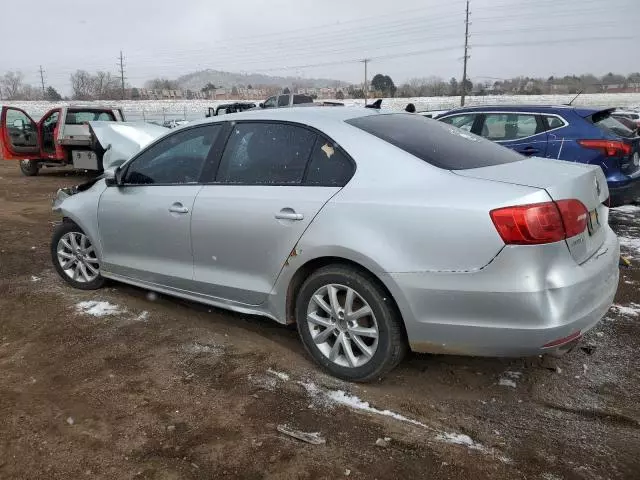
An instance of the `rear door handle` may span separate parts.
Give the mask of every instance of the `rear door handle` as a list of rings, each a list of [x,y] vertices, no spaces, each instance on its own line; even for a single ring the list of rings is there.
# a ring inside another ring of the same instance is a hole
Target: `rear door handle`
[[[535,154],[539,152],[539,150],[533,147],[527,147],[521,150],[521,152],[525,155],[531,155]]]
[[[172,204],[170,208],[169,207],[169,212],[173,213],[184,214],[188,213],[189,209],[188,208],[183,206],[180,202],[175,202],[177,203]]]
[[[289,208],[285,208],[276,214],[275,213],[275,218],[281,220],[285,220],[300,221],[304,219],[304,215],[302,214],[296,213],[293,209]]]

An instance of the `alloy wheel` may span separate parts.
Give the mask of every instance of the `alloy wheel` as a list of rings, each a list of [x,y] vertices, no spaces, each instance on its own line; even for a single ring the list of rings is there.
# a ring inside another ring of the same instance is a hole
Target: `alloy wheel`
[[[373,358],[378,346],[379,330],[375,315],[366,300],[352,288],[337,284],[329,284],[319,288],[312,296],[307,307],[307,324],[313,340],[320,352],[332,362],[340,366],[353,368],[363,366]]]
[[[60,266],[67,276],[73,280],[82,283],[89,283],[96,279],[99,275],[99,262],[95,250],[88,237],[80,232],[69,232],[62,236],[59,241],[57,247],[57,258]]]

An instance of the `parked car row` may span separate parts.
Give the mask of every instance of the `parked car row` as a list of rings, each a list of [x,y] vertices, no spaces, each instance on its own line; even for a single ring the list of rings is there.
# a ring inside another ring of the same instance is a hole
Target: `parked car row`
[[[296,323],[302,341],[311,357],[331,374],[352,381],[374,381],[396,366],[407,351],[492,356],[515,356],[567,351],[604,316],[612,303],[618,284],[619,242],[608,224],[608,189],[605,175],[599,165],[573,164],[549,158],[530,159],[500,145],[509,134],[524,137],[540,152],[550,148],[527,137],[543,138],[585,120],[607,141],[617,126],[597,113],[571,110],[532,112],[478,111],[451,112],[451,122],[438,122],[412,114],[382,112],[374,108],[310,108],[265,109],[218,116],[161,133],[142,150],[130,144],[136,130],[123,131],[116,123],[89,123],[102,147],[123,153],[101,177],[77,188],[59,190],[53,207],[63,218],[51,240],[51,258],[59,275],[76,289],[98,289],[109,279],[235,311],[266,316],[283,324]],[[496,143],[468,132],[484,132]],[[606,144],[613,151],[623,147]]]

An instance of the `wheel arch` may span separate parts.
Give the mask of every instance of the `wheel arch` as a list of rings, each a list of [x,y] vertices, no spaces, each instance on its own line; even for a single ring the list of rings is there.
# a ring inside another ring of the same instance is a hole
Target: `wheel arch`
[[[306,279],[316,271],[324,267],[331,265],[338,265],[351,267],[363,274],[383,289],[388,296],[387,297],[402,320],[404,334],[406,339],[406,328],[402,314],[397,301],[388,286],[379,275],[359,262],[340,256],[320,256],[315,258],[307,260],[305,263],[298,267],[289,280],[287,285],[285,305],[285,322],[290,325],[297,323],[295,316],[295,305],[297,296]]]

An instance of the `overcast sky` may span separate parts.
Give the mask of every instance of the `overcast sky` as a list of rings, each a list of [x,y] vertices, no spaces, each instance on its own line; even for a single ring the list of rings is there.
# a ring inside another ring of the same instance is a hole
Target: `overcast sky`
[[[362,81],[363,65],[356,60],[370,57],[369,74],[386,73],[398,84],[410,78],[436,75],[446,78],[462,76],[465,0],[246,0],[220,2],[212,0],[113,0],[102,1],[30,0],[27,7],[23,1],[3,2],[0,23],[4,46],[0,51],[0,74],[10,70],[22,70],[30,83],[39,83],[39,65],[44,67],[46,83],[68,93],[69,74],[79,68],[118,72],[118,52],[124,51],[127,81],[136,87],[155,76],[172,77],[207,68],[222,70],[332,78],[352,82]],[[587,73],[602,74],[611,71],[626,73],[640,70],[640,0],[471,0],[469,76],[475,80],[496,79],[518,75],[541,76]]]

